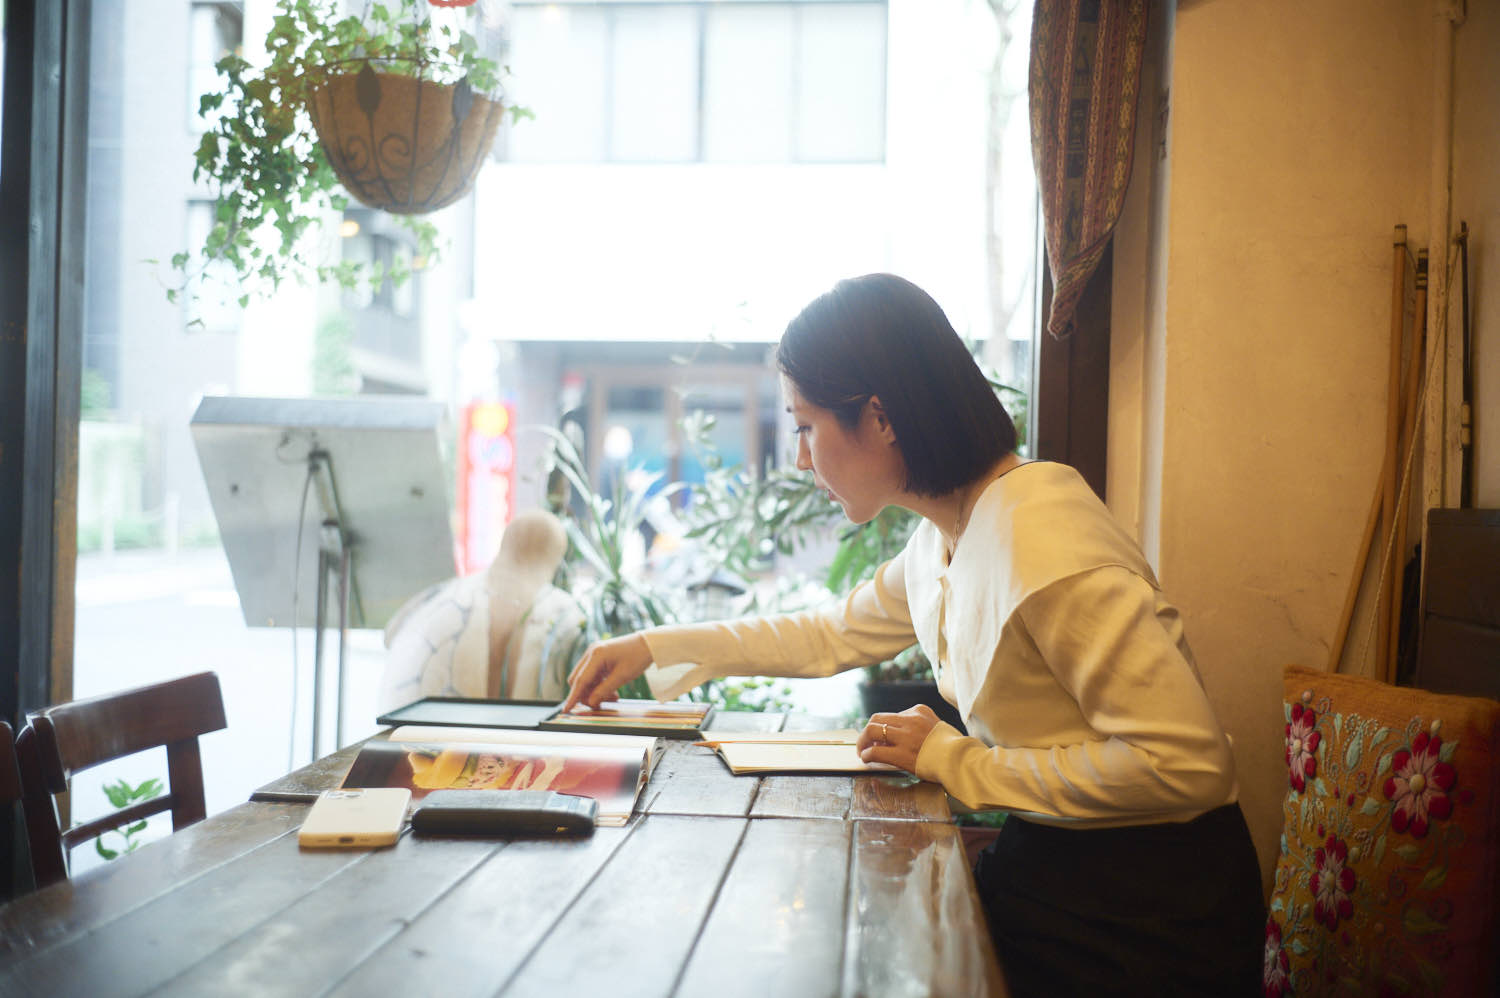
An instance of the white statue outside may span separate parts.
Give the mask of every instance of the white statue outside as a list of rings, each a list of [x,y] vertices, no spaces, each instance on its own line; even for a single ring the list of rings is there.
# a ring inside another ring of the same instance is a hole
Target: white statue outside
[[[585,613],[573,596],[550,583],[566,551],[566,534],[558,519],[543,510],[520,511],[505,529],[498,554],[485,571],[435,584],[408,600],[386,626],[383,639],[388,650],[379,706],[385,712],[426,696],[560,701],[566,694],[566,676],[585,646]]]

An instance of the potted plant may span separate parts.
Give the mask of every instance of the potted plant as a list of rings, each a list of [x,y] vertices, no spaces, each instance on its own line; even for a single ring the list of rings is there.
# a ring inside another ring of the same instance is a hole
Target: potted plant
[[[455,201],[469,189],[504,114],[527,118],[526,109],[505,105],[500,94],[501,65],[479,42],[483,34],[473,12],[439,10],[428,0],[375,0],[364,17],[340,16],[335,0],[280,0],[266,40],[267,64],[259,69],[235,53],[218,62],[222,87],[199,98],[200,113],[210,122],[195,152],[194,180],[205,181],[216,198],[215,220],[203,245],[173,257],[173,266],[185,275],[222,260],[240,284],[264,291],[274,289],[287,275],[353,286],[359,279],[401,281],[438,252],[437,228],[419,216]],[[331,212],[345,208],[350,194],[367,204],[397,214],[414,239],[413,264],[363,270],[356,262],[316,260],[305,239]]]
[[[935,673],[927,656],[918,645],[914,645],[889,660],[865,668],[866,678],[860,689],[861,704],[866,715],[882,712],[899,712],[919,704],[926,704],[942,719],[961,731],[966,731],[957,709],[942,697],[938,691]]]
[[[889,660],[865,667],[865,681],[860,688],[861,705],[866,715],[882,712],[898,712],[920,703],[929,706],[941,719],[965,731],[957,709],[940,695],[931,662],[919,645],[913,645]],[[919,520],[915,513],[896,507],[888,507],[870,521],[844,531],[829,567],[826,582],[830,590],[842,595],[873,575],[876,569],[903,548]]]
[[[587,609],[584,644],[676,621],[680,610],[669,594],[633,579],[626,569],[625,554],[631,538],[646,519],[651,498],[648,488],[630,487],[623,480],[613,484],[613,499],[602,496],[592,483],[585,460],[572,439],[563,431],[542,427],[550,439],[547,498],[550,511],[562,520],[570,540],[559,574],[558,586],[579,596]],[[621,697],[643,698],[651,696],[645,678],[636,678],[619,689]]]
[[[582,644],[634,632],[651,626],[693,619],[689,602],[693,590],[704,581],[683,587],[653,584],[637,576],[627,568],[625,552],[648,518],[654,504],[670,502],[672,496],[690,487],[679,482],[656,489],[660,476],[635,481],[623,475],[608,483],[609,497],[602,495],[592,480],[576,442],[564,431],[543,427],[549,437],[547,505],[562,520],[570,538],[557,585],[580,596],[588,610]],[[687,694],[690,699],[714,703],[722,711],[776,711],[790,709],[786,686],[770,679],[749,677],[735,681],[712,679]],[[621,697],[651,697],[646,679],[638,677],[619,688]],[[755,546],[742,538],[731,545],[743,553]],[[738,565],[733,561],[717,563],[732,576]]]

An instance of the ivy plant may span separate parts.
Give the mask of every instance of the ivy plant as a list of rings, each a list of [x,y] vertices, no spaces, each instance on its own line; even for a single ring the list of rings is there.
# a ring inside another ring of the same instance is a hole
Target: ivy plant
[[[106,860],[113,860],[122,854],[132,852],[143,843],[138,837],[147,827],[147,821],[143,819],[100,834],[95,840],[95,847],[98,854]],[[163,788],[161,779],[151,778],[135,786],[122,778],[113,783],[105,784],[103,790],[111,805],[117,810],[159,796]],[[104,844],[105,836],[119,836],[122,841],[118,849],[109,848]]]
[[[465,79],[475,93],[498,97],[503,68],[482,53],[474,35],[454,22],[434,18],[427,0],[376,0],[362,17],[340,15],[337,0],[279,0],[266,43],[268,64],[258,68],[234,52],[217,62],[220,86],[199,98],[199,114],[209,123],[195,151],[194,180],[205,183],[215,197],[214,219],[203,245],[176,254],[170,262],[183,281],[168,290],[169,300],[177,301],[191,279],[221,260],[244,290],[238,301],[243,308],[254,294],[274,291],[286,277],[352,286],[361,281],[406,280],[413,267],[436,259],[441,249],[435,225],[417,216],[397,216],[414,239],[412,262],[364,266],[352,261],[326,262],[308,247],[308,237],[330,212],[343,210],[349,202],[319,144],[306,104],[312,91],[330,72],[353,72],[368,62],[385,71],[453,84]],[[532,116],[526,109],[512,106],[506,110],[515,119]]]

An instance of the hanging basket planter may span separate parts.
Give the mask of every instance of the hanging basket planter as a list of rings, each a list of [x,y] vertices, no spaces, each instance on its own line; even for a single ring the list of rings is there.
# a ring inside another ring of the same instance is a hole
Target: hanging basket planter
[[[367,60],[357,72],[329,72],[309,88],[307,108],[325,156],[348,193],[367,206],[397,214],[423,214],[443,208],[467,194],[492,145],[505,111],[501,102],[475,92],[466,79],[450,84],[393,72],[381,72]]]
[[[455,203],[471,190],[505,117],[521,122],[532,114],[503,95],[505,37],[502,18],[479,0],[365,0],[363,14],[346,14],[347,0],[276,0],[265,48],[270,61],[258,67],[232,52],[215,65],[221,80],[198,99],[205,126],[194,151],[194,179],[205,184],[215,198],[214,223],[201,243],[173,256],[171,266],[183,276],[180,286],[167,288],[169,300],[186,292],[213,265],[243,301],[273,293],[285,277],[337,282],[345,288],[406,278],[401,270],[342,257],[332,240],[309,239],[350,199],[392,215],[410,235],[411,258],[431,263],[442,251],[439,227],[424,215]]]

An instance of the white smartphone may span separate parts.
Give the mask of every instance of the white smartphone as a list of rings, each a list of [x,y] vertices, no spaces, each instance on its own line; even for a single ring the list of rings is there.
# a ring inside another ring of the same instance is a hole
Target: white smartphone
[[[313,804],[299,831],[298,840],[300,846],[311,848],[353,848],[385,846],[396,842],[404,822],[411,794],[407,788],[325,789]]]

